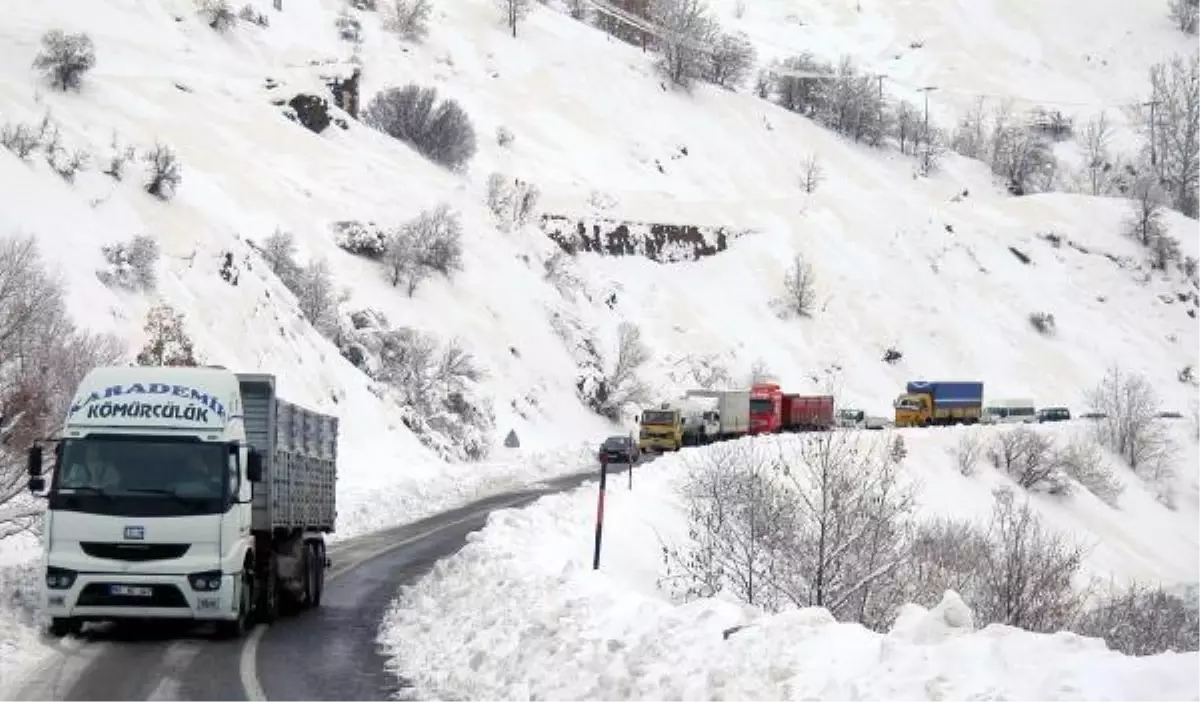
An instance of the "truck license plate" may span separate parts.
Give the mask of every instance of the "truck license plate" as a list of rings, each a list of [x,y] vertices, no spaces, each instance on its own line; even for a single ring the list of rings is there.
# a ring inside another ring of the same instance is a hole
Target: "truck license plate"
[[[123,585],[119,584],[110,585],[110,594],[116,596],[152,597],[153,592],[152,587]]]

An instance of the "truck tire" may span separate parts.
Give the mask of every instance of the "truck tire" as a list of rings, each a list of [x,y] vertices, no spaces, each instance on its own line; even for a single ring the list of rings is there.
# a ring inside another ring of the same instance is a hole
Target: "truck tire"
[[[313,608],[319,607],[321,603],[325,578],[325,567],[326,555],[324,542],[317,541],[313,543],[313,553],[316,565],[315,570],[316,580],[315,578],[314,595],[311,604]]]
[[[79,620],[72,618],[52,618],[48,630],[49,634],[56,638],[61,638],[69,634],[74,635],[78,635],[82,629],[82,624]]]
[[[254,605],[254,578],[253,573],[247,565],[243,569],[239,599],[237,617],[231,621],[218,621],[217,626],[218,637],[232,639],[242,638],[250,627],[252,612]]]
[[[277,573],[274,559],[268,556],[266,561],[261,567],[263,572],[259,584],[259,588],[257,592],[256,613],[257,622],[268,625],[272,624],[279,616],[279,598]]]

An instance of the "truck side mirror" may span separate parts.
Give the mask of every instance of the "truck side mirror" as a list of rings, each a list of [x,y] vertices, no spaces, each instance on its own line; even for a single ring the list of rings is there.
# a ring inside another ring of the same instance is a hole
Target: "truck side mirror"
[[[247,468],[247,477],[250,482],[255,483],[263,481],[263,467],[261,454],[255,450],[248,451]]]
[[[635,415],[634,419],[635,423],[639,423],[639,425],[641,421],[641,417],[639,413],[638,415]]]
[[[40,476],[29,477],[28,484],[28,489],[33,493],[42,493],[46,487],[45,477]]]
[[[30,447],[27,459],[27,469],[28,475],[32,478],[40,477],[43,473],[43,452],[41,446],[36,444]]]

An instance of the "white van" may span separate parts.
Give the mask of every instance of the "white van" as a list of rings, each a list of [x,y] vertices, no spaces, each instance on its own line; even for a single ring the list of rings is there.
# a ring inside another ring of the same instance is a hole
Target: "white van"
[[[1002,399],[985,401],[981,421],[985,424],[1037,423],[1037,416],[1035,404],[1032,399]]]

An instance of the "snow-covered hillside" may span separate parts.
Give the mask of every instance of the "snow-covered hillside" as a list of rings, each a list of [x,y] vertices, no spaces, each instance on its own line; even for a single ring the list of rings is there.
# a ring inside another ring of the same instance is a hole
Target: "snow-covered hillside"
[[[608,483],[600,571],[591,570],[597,484],[542,499],[530,507],[493,514],[487,526],[459,553],[436,566],[428,578],[401,592],[379,637],[390,653],[392,671],[415,684],[419,694],[468,698],[657,699],[969,699],[983,696],[1010,699],[1198,699],[1195,651],[1133,658],[1107,649],[1103,641],[1068,633],[1036,634],[982,620],[955,594],[903,607],[885,633],[874,633],[855,623],[836,623],[825,609],[785,607],[777,613],[744,604],[733,584],[717,595],[683,602],[673,598],[663,552],[689,542],[688,504],[679,491],[687,473],[730,445],[692,449],[636,468],[631,487],[622,476]],[[1199,566],[1195,500],[1175,513],[1161,506],[1128,471],[1117,470],[1126,489],[1114,510],[1083,490],[1067,497],[1036,493],[1029,504],[1046,527],[1088,547],[1076,584],[1138,581],[1171,585],[1194,580]],[[917,512],[924,518],[939,516],[983,521],[990,509],[991,490],[1008,487],[1024,501],[1024,491],[984,461],[972,475],[963,476],[956,461],[957,444],[966,433],[991,442],[1002,429],[982,428],[938,431],[900,430],[909,452],[901,462],[903,478],[921,483]],[[758,575],[777,572],[766,564],[768,549],[741,530],[737,548],[748,560],[721,559],[734,581],[754,569],[751,549],[759,549]],[[812,437],[748,439],[772,456]],[[1043,430],[1059,443],[1089,429],[1085,422]],[[1196,443],[1186,430],[1174,432],[1195,465]],[[866,434],[850,441],[888,441],[883,434]],[[1195,496],[1194,470],[1182,483]]]
[[[200,18],[193,0],[113,0],[100,12],[81,0],[46,0],[8,8],[0,28],[0,126],[37,125],[47,114],[60,126],[63,148],[90,153],[93,167],[67,182],[34,153],[25,160],[0,148],[0,236],[32,234],[63,276],[79,323],[128,338],[131,354],[143,344],[145,311],[161,300],[180,310],[201,360],[241,370],[275,372],[286,397],[342,417],[339,528],[344,535],[416,517],[485,490],[586,465],[578,446],[615,430],[577,396],[580,376],[613,364],[619,323],[636,323],[653,356],[641,373],[655,401],[676,393],[719,364],[738,385],[759,360],[791,391],[833,390],[842,402],[883,414],[909,378],[978,378],[992,396],[1020,396],[1084,410],[1083,397],[1113,362],[1147,376],[1170,409],[1188,412],[1196,387],[1177,378],[1198,356],[1195,285],[1175,270],[1150,271],[1144,249],[1120,235],[1129,208],[1124,201],[1060,194],[1010,198],[981,163],[949,155],[931,177],[918,177],[907,157],[858,145],[747,93],[699,85],[690,93],[668,89],[654,70],[654,57],[539,3],[512,38],[490,0],[439,2],[424,41],[406,44],[382,28],[378,13],[345,8],[364,28],[360,46],[343,40],[335,25],[341,0],[253,2],[268,26],[242,20],[220,33]],[[1104,3],[1121,21],[1094,28],[1102,13],[1081,12],[1066,32],[1057,21],[1083,2],[1050,14],[1001,0],[969,12],[926,0],[902,10],[864,2],[862,23],[839,2],[805,4],[757,3],[738,21],[771,57],[770,44],[826,36],[813,47],[863,46],[864,58],[881,57],[915,37],[927,43],[887,70],[900,79],[1019,94],[1044,91],[1073,100],[1123,101],[1142,92],[1145,67],[1181,45],[1152,3]],[[446,463],[405,426],[406,414],[300,315],[300,303],[257,251],[277,229],[295,234],[301,262],[325,260],[346,297],[338,307],[342,329],[363,310],[465,347],[486,373],[475,390],[494,411],[493,456],[481,463]],[[362,65],[361,104],[385,87],[416,81],[460,102],[474,124],[480,148],[464,173],[452,173],[346,115],[318,135],[285,117],[282,105],[300,92],[327,95],[326,76],[347,74]],[[583,253],[564,259],[536,222],[503,229],[485,203],[492,173],[537,185],[544,214],[747,231],[699,262],[667,263]],[[465,232],[464,270],[425,281],[411,298],[387,280],[378,264],[338,248],[332,224],[352,220],[393,228],[442,202],[459,211]],[[30,67],[44,31],[88,32],[98,59],[77,93],[53,91]],[[144,163],[133,163],[123,182],[100,173],[114,139],[142,153],[160,142],[178,153],[184,176],[175,198],[162,202],[143,191]],[[95,274],[107,267],[101,248],[140,235],[151,235],[161,247],[157,290],[136,293],[108,287]],[[811,318],[781,318],[772,302],[796,253],[813,265],[818,303]],[[1165,223],[1192,257],[1200,251],[1193,221],[1168,212]],[[825,178],[811,195],[799,187],[803,159],[816,155]],[[1054,314],[1056,334],[1040,335],[1029,323],[1032,313]],[[522,441],[519,452],[500,447],[510,428]],[[793,13],[803,17],[802,34],[786,34]],[[504,146],[493,137],[502,126],[514,137]],[[892,364],[881,359],[889,347],[903,355]],[[724,22],[734,3],[716,3]]]

